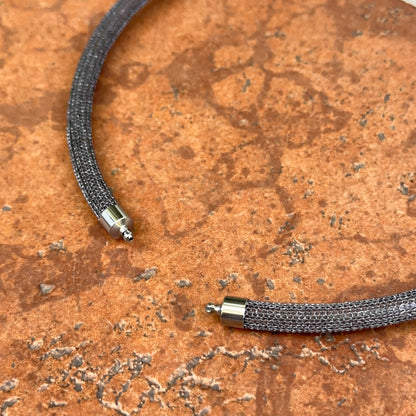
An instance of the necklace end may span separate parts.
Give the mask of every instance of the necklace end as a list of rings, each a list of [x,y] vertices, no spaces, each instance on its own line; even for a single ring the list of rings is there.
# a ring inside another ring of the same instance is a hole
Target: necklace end
[[[119,205],[114,205],[106,208],[101,214],[99,221],[107,231],[113,239],[123,238],[125,241],[129,242],[133,240],[133,232],[132,234],[133,223],[132,219],[129,217]]]

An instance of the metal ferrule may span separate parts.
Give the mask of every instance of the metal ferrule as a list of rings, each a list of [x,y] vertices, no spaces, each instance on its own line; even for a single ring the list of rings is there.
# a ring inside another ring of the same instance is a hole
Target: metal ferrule
[[[220,316],[222,324],[231,327],[240,328],[244,328],[244,324],[245,308],[247,299],[236,297],[227,296],[224,299],[223,303],[221,307],[221,312]]]
[[[245,310],[247,299],[236,297],[228,296],[224,298],[222,305],[216,305],[212,303],[207,304],[205,309],[208,314],[214,312],[219,315],[222,323],[223,324],[230,327],[240,328],[244,328],[244,324]]]
[[[119,205],[113,205],[115,206],[110,206],[103,211],[99,219],[100,222],[110,235],[112,238],[117,239],[122,238],[126,241],[130,241],[133,239],[133,235],[131,231],[133,226],[133,221],[124,211]]]

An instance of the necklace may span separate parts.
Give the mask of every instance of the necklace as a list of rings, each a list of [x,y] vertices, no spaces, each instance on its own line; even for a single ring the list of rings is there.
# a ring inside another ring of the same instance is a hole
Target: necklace
[[[146,6],[151,0],[119,0],[105,16],[91,37],[83,53],[74,76],[68,108],[67,137],[73,170],[82,192],[93,212],[112,238],[122,238],[126,241],[131,241],[133,237],[132,231],[133,221],[119,205],[102,177],[95,155],[92,140],[91,114],[95,87],[104,61],[114,42],[133,16]],[[416,289],[384,297],[349,302],[326,304],[317,304],[277,303],[257,301],[227,296],[221,305],[208,304],[205,308],[206,312],[220,315],[222,323],[228,326],[263,331],[309,333],[349,331],[380,327],[416,319]]]

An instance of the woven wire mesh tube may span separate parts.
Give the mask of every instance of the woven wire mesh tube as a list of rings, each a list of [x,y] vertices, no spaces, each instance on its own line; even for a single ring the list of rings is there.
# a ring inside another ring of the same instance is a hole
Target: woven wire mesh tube
[[[132,228],[132,221],[117,203],[111,191],[104,180],[96,160],[92,139],[92,130],[91,119],[94,93],[97,81],[106,57],[109,51],[119,35],[134,15],[151,1],[149,0],[119,0],[105,16],[91,37],[84,51],[77,67],[72,86],[67,113],[67,140],[72,164],[75,175],[82,192],[91,209],[113,238],[117,238],[121,236],[128,241],[132,240],[132,235],[128,227]]]
[[[248,329],[278,332],[308,333],[352,331],[368,328],[376,328],[411,320],[416,318],[416,289],[406,292],[384,297],[352,302],[325,304],[288,304],[252,301],[248,300],[246,303],[244,319],[244,328]]]
[[[133,237],[130,230],[131,221],[117,203],[103,178],[97,163],[93,147],[91,121],[94,90],[105,59],[114,42],[132,17],[151,0],[119,0],[102,20],[89,41],[82,55],[74,77],[68,108],[67,139],[74,173],[84,196],[94,213],[113,238],[121,237],[128,241]],[[253,301],[239,298],[226,297],[222,305],[207,304],[206,312],[215,312],[220,315],[224,324],[241,328],[278,332],[288,332],[311,333],[350,331],[368,328],[374,328],[416,319],[416,289],[406,292],[384,297],[351,302],[328,304],[288,304]]]

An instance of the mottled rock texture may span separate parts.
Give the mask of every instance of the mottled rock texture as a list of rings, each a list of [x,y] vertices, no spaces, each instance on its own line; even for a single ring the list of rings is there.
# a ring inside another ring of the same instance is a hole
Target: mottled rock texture
[[[130,24],[110,54],[97,87],[93,123],[97,156],[104,175],[119,201],[137,222],[134,243],[110,241],[83,199],[73,175],[65,139],[66,104],[75,67],[89,36],[113,0],[6,0],[0,2],[0,325],[0,407],[2,415],[194,415],[412,415],[416,398],[416,323],[346,334],[308,336],[246,332],[225,328],[204,311],[204,304],[228,294],[290,302],[324,302],[349,300],[394,293],[416,287],[416,108],[416,9],[396,0],[304,2],[264,0],[157,0]],[[42,295],[41,287],[54,287]]]

